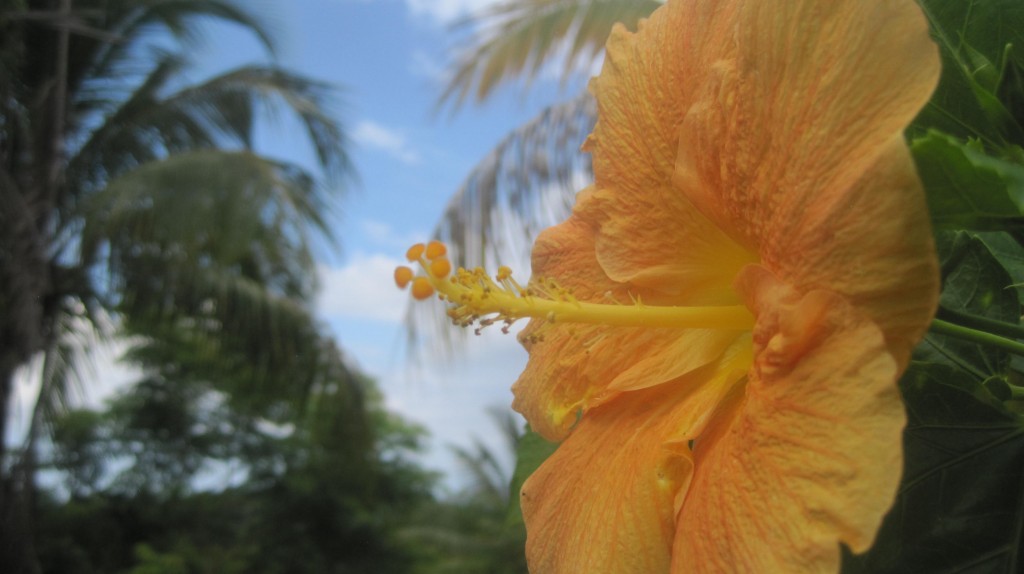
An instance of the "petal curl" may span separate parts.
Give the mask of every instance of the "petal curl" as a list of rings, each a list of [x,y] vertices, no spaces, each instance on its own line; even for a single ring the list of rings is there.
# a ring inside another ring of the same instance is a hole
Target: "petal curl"
[[[737,34],[731,41],[733,48],[712,64],[682,123],[675,172],[676,187],[735,240],[760,254],[762,263],[803,292],[823,288],[842,294],[861,307],[884,329],[890,351],[904,364],[932,314],[939,286],[925,200],[901,134],[930,96],[940,76],[938,49],[929,38],[927,22],[916,2],[883,0],[796,0],[784,2],[735,1]]]
[[[895,381],[899,372],[896,361],[886,351],[883,335],[874,323],[834,293],[815,291],[799,297],[760,268],[746,271],[740,285],[760,314],[755,334],[755,363],[743,393],[737,393],[697,441],[694,450],[694,475],[678,518],[672,569],[675,573],[750,572],[834,573],[838,570],[840,541],[858,553],[870,547],[882,518],[894,499],[901,471],[901,433],[906,421]]]
[[[702,429],[717,404],[735,382],[744,376],[750,362],[750,342],[748,338],[736,343],[722,359],[673,383],[620,395],[613,403],[591,410],[560,448],[525,482],[521,497],[528,535],[527,556],[531,571],[552,574],[587,572],[613,572],[617,574],[648,574],[668,571],[677,504],[685,493],[692,472],[691,453],[686,441]]]

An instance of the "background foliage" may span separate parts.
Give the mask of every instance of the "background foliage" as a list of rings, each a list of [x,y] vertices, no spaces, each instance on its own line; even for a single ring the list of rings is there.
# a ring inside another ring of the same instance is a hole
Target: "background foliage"
[[[333,243],[325,218],[353,177],[344,128],[329,108],[334,89],[271,63],[252,64],[193,82],[186,73],[206,21],[213,19],[236,25],[259,40],[272,60],[275,41],[249,3],[218,0],[13,0],[0,2],[0,427],[9,429],[14,372],[34,359],[42,362],[41,382],[24,436],[0,435],[0,563],[4,572],[60,572],[293,571],[298,563],[317,573],[353,568],[407,571],[413,554],[395,549],[399,511],[429,499],[433,478],[408,462],[408,452],[417,449],[419,432],[385,413],[371,383],[354,371],[310,311],[315,282],[312,242]],[[145,377],[102,412],[70,410],[90,341],[115,336],[133,343],[128,357]],[[257,122],[274,109],[293,113],[320,161],[315,172],[262,155],[251,140]]]

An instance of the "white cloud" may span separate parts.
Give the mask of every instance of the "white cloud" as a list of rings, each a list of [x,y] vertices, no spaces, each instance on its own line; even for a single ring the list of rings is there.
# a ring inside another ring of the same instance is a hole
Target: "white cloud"
[[[415,165],[420,163],[421,159],[419,155],[408,143],[404,135],[399,132],[368,120],[363,120],[356,125],[351,134],[353,139],[357,144],[381,150],[408,165]]]
[[[461,17],[473,14],[492,5],[496,4],[501,0],[406,0],[406,4],[413,16],[426,16],[441,24],[449,24]]]
[[[395,287],[393,276],[395,267],[408,264],[400,259],[378,254],[370,255],[357,255],[343,267],[335,268],[322,265],[318,267],[321,283],[321,292],[318,297],[317,308],[320,314],[332,319],[366,319],[397,324],[401,321],[410,294]]]

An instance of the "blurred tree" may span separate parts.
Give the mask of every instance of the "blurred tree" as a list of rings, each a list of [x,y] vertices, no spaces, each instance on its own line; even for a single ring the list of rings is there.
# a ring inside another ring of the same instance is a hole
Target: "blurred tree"
[[[52,421],[53,465],[63,471],[64,485],[72,497],[83,497],[98,490],[105,471],[105,463],[109,453],[106,447],[104,434],[103,421],[99,413],[88,410],[73,410]]]
[[[253,33],[272,54],[273,42],[264,25],[240,3],[226,0],[6,0],[0,4],[0,561],[8,572],[33,571],[29,523],[36,440],[64,408],[81,352],[82,333],[110,334],[110,325],[130,324],[129,332],[155,341],[170,335],[188,340],[195,352],[228,357],[249,376],[231,379],[266,407],[305,397],[333,371],[346,368],[333,344],[325,341],[308,308],[315,278],[310,243],[313,232],[331,238],[326,219],[334,191],[298,166],[264,157],[252,150],[254,125],[261,114],[282,105],[295,113],[304,126],[325,174],[340,184],[352,176],[343,129],[325,109],[329,88],[274,65],[250,65],[194,84],[187,82],[185,52],[200,36],[204,21],[213,19],[236,24]],[[42,382],[24,448],[12,452],[9,431],[14,372],[39,355],[43,357]],[[82,488],[89,487],[91,469],[78,468]]]
[[[453,451],[471,480],[465,489],[452,498],[420,506],[420,511],[404,530],[405,535],[427,551],[420,561],[416,572],[420,574],[524,574],[528,573],[525,554],[526,532],[522,520],[510,515],[510,505],[512,470],[503,465],[501,456],[479,441],[475,441],[471,448],[453,447]],[[504,408],[493,408],[488,411],[507,443],[507,460],[514,459],[522,434],[520,418]]]
[[[311,394],[307,407],[286,425],[270,425],[265,419],[246,426],[238,421],[250,420],[244,404],[202,395],[213,391],[196,378],[187,383],[188,392],[173,392],[182,385],[141,384],[125,390],[104,413],[74,411],[58,417],[58,427],[71,420],[78,429],[94,422],[91,432],[55,434],[51,469],[60,473],[67,485],[78,484],[79,462],[101,452],[103,473],[91,491],[72,491],[69,501],[44,493],[37,527],[38,557],[42,572],[68,574],[91,572],[152,572],[164,568],[203,573],[262,572],[411,572],[424,549],[402,540],[399,527],[422,505],[430,503],[434,477],[420,470],[409,457],[421,447],[422,431],[386,412],[371,380],[352,381],[366,391],[366,406],[373,428],[369,448],[353,448],[351,425],[342,385],[327,385]]]

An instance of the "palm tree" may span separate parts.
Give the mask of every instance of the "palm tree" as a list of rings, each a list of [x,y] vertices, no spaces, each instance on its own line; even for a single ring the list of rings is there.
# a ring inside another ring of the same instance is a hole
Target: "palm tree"
[[[307,306],[315,286],[311,245],[312,233],[331,239],[325,216],[333,199],[330,189],[300,167],[253,152],[253,128],[260,113],[281,105],[295,113],[306,129],[324,173],[340,185],[352,177],[344,132],[325,109],[330,88],[274,65],[251,65],[191,85],[184,76],[186,49],[199,37],[202,21],[212,18],[244,27],[273,54],[273,42],[264,25],[239,2],[221,0],[6,0],[0,3],[0,459],[0,559],[13,573],[31,568],[23,559],[31,555],[24,509],[31,491],[33,444],[51,414],[62,409],[79,354],[73,340],[89,330],[106,333],[105,324],[125,325],[135,335],[154,339],[187,333],[194,348],[231,356],[249,376],[253,392],[264,391],[290,371],[293,396],[301,397],[328,372],[344,367],[333,345],[327,345]],[[43,380],[25,449],[17,456],[8,449],[13,373],[37,356],[43,356]]]

